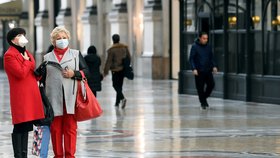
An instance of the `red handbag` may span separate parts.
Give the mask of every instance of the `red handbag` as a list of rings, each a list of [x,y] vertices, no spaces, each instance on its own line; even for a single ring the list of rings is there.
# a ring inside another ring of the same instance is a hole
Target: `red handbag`
[[[77,121],[84,121],[95,118],[99,117],[103,112],[100,105],[97,100],[93,93],[88,85],[87,81],[83,72],[81,71],[80,71],[83,79],[80,81],[78,81],[77,96],[76,100],[75,113],[75,117]]]

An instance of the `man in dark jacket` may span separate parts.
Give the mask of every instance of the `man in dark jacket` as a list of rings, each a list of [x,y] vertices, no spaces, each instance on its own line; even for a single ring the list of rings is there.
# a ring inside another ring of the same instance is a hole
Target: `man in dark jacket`
[[[117,94],[116,97],[115,107],[118,108],[119,104],[121,104],[121,108],[124,109],[126,105],[126,100],[122,92],[122,89],[124,77],[124,70],[123,59],[125,59],[128,55],[129,60],[131,59],[131,55],[130,54],[127,46],[121,43],[119,43],[120,39],[119,35],[117,34],[112,35],[113,45],[107,50],[108,54],[104,70],[104,78],[108,73],[110,69],[112,73],[112,78],[113,86]]]
[[[195,83],[202,109],[205,109],[209,107],[209,104],[207,103],[207,99],[210,95],[215,85],[212,72],[217,73],[217,66],[214,60],[211,46],[209,45],[208,44],[208,34],[204,32],[200,32],[202,33],[199,33],[199,37],[194,43],[192,46],[190,53],[189,61],[191,66],[191,68],[195,77]],[[205,87],[206,84],[206,89]]]

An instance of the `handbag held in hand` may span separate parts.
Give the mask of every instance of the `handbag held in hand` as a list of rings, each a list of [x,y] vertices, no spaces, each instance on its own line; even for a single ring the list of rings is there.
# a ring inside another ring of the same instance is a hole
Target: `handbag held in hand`
[[[102,113],[103,111],[100,106],[96,98],[89,87],[87,81],[83,72],[81,71],[80,71],[82,75],[82,80],[78,81],[77,96],[76,100],[75,113],[75,117],[77,121],[84,121],[99,117]]]
[[[132,68],[130,59],[128,55],[123,59],[124,73],[124,75],[127,79],[132,80],[134,79],[134,75],[133,68]]]

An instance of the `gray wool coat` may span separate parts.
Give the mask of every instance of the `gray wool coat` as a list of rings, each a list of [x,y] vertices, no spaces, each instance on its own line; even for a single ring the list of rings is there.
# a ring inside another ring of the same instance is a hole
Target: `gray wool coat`
[[[54,111],[54,116],[62,116],[63,114],[63,98],[65,98],[65,102],[67,114],[74,114],[75,110],[75,106],[77,91],[77,81],[74,79],[68,78],[64,78],[62,75],[62,71],[57,68],[51,65],[47,65],[46,70],[46,76],[45,85],[46,94],[49,99]],[[66,66],[67,68],[74,70],[79,71],[79,50],[69,49],[66,52],[60,62],[57,59],[53,51],[49,53],[44,56],[44,61],[50,61],[59,63],[64,70]]]

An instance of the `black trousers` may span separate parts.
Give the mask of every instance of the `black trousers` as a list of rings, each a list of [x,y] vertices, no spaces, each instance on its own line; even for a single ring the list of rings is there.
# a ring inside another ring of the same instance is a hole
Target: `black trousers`
[[[30,122],[25,122],[17,124],[14,124],[13,133],[25,133],[33,130],[33,121],[28,121]]]
[[[202,104],[206,104],[207,102],[207,100],[206,100],[211,94],[214,88],[215,84],[212,72],[199,72],[197,77],[196,75],[195,78],[195,82],[198,95],[200,103]]]
[[[115,104],[117,107],[120,102],[120,100],[124,99],[124,94],[123,96],[122,90],[124,78],[124,71],[119,71],[117,72],[112,72],[112,77],[113,87],[115,90],[117,94],[116,95],[116,100]]]
[[[12,141],[14,153],[14,157],[17,158],[27,158],[28,148],[28,132],[33,130],[33,121],[29,121],[31,122],[25,122],[17,124],[14,124],[13,132],[11,136],[12,136]]]

